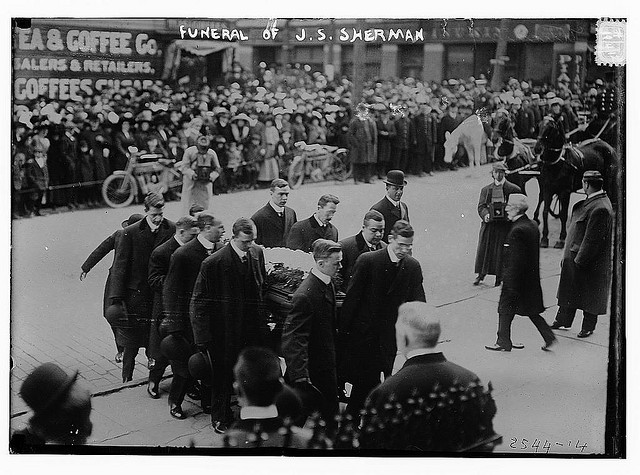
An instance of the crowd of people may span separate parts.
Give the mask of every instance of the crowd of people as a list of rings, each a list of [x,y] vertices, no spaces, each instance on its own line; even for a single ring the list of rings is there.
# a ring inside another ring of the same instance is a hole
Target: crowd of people
[[[131,87],[105,88],[80,102],[48,100],[44,97],[26,104],[15,104],[13,110],[12,162],[13,217],[39,215],[42,207],[68,209],[102,205],[101,184],[111,172],[124,169],[134,150],[151,153],[181,164],[186,150],[197,145],[198,136],[204,136],[217,158],[216,176],[211,188],[213,194],[268,185],[274,178],[286,178],[298,142],[332,145],[348,149],[355,182],[369,182],[376,176],[381,179],[391,168],[419,176],[466,165],[464,154],[451,165],[443,162],[446,133],[452,131],[471,113],[487,117],[503,110],[511,119],[519,138],[534,138],[541,118],[557,103],[567,132],[576,130],[586,117],[610,111],[614,98],[611,86],[599,79],[577,92],[570,89],[568,83],[537,86],[511,78],[500,91],[490,91],[485,77],[445,80],[441,82],[421,82],[412,78],[369,81],[365,84],[362,98],[353,98],[353,85],[346,77],[329,81],[324,75],[295,66],[279,70],[263,68],[255,76],[237,66],[222,85],[193,87],[182,85],[170,86],[159,81],[146,91]],[[172,194],[160,185],[156,186],[171,200]]]
[[[147,91],[107,90],[81,104],[39,103],[14,109],[14,212],[39,214],[42,206],[97,206],[101,180],[112,171],[124,169],[134,149],[158,154],[173,160],[183,173],[182,215],[174,222],[164,216],[165,195],[151,191],[144,197],[144,214],[133,215],[102,243],[82,265],[81,280],[113,249],[114,259],[105,287],[103,312],[113,331],[123,382],[132,381],[137,353],[144,347],[148,360],[149,378],[146,392],[153,400],[161,397],[159,383],[169,365],[173,373],[168,399],[169,415],[180,420],[190,416],[182,407],[185,397],[198,400],[227,447],[249,447],[258,439],[282,446],[309,448],[349,447],[450,451],[495,444],[492,420],[497,408],[475,374],[448,361],[436,348],[441,329],[433,310],[427,306],[421,265],[412,255],[414,236],[408,205],[401,200],[408,178],[466,165],[462,155],[448,165],[442,159],[445,133],[453,131],[466,116],[507,112],[519,138],[535,138],[540,118],[550,112],[563,120],[568,137],[578,124],[578,112],[598,108],[607,87],[600,81],[578,97],[566,87],[547,89],[511,79],[500,92],[488,92],[485,77],[426,84],[410,79],[373,82],[365,87],[362,101],[351,102],[351,84],[295,69],[279,74],[265,69],[257,79],[236,72],[224,86],[194,90],[157,85]],[[585,311],[581,339],[590,336],[608,298],[601,292],[596,295],[584,276],[590,272],[603,290],[610,287],[606,250],[611,248],[612,211],[598,171],[588,171],[582,179],[587,196],[570,228],[559,294],[560,311],[550,328],[542,317],[537,228],[526,219],[527,202],[517,186],[505,187],[504,166],[498,162],[493,171],[494,182],[482,190],[478,210],[482,223],[476,266],[478,285],[486,275],[496,275],[496,285],[503,285],[499,308],[498,340],[486,349],[503,352],[523,347],[511,341],[510,328],[515,314],[527,315],[540,331],[547,352],[557,341],[551,330],[571,326],[577,308]],[[376,175],[385,185],[383,198],[364,211],[361,230],[343,239],[331,221],[342,202],[330,193],[319,197],[315,213],[301,220],[287,204],[291,186],[282,176],[297,142],[341,145],[349,150],[355,183],[372,183]],[[267,320],[265,247],[286,247],[312,254],[315,265],[292,296],[280,338],[272,338]],[[260,187],[269,188],[270,200],[249,218],[239,218],[231,225],[231,238],[224,239],[225,226],[215,214],[211,196],[238,187]],[[66,395],[76,380],[49,366],[40,377]],[[453,404],[446,423],[416,423],[415,414],[436,413]],[[305,432],[304,425],[315,412],[317,431]],[[26,403],[43,413],[42,402],[32,398]],[[443,389],[443,400],[431,398],[435,386]],[[344,292],[344,303],[338,311],[336,292]],[[26,380],[23,395],[33,392]],[[64,187],[79,181],[87,186]]]

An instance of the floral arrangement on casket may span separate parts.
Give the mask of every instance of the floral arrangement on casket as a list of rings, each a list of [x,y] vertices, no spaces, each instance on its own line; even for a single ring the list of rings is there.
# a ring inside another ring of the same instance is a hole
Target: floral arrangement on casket
[[[293,294],[302,282],[308,275],[315,264],[312,254],[304,252],[300,250],[293,250],[286,248],[265,248],[264,252],[267,275],[266,282],[267,288],[271,288],[280,290],[288,294]],[[340,276],[335,276],[334,281],[335,288],[340,290],[342,284]]]
[[[291,294],[295,291],[307,276],[310,270],[315,264],[313,257],[310,253],[306,253],[300,250],[293,250],[286,248],[264,248],[265,263],[267,272],[266,284],[268,288],[276,288]]]

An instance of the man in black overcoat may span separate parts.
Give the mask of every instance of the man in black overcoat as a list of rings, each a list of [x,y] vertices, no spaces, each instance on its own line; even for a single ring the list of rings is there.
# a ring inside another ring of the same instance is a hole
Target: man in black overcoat
[[[172,368],[173,376],[169,393],[170,414],[174,417],[180,419],[185,418],[181,405],[190,386],[193,382],[188,370],[188,359],[194,353],[193,342],[193,332],[191,327],[189,310],[193,289],[202,263],[206,258],[224,247],[220,241],[224,233],[224,226],[209,210],[198,213],[196,222],[199,232],[197,237],[175,251],[171,258],[169,268],[165,278],[162,295],[164,315],[160,328],[160,335],[165,338],[169,335],[183,343],[179,348],[187,351],[175,351],[171,354],[166,355]],[[201,401],[204,411],[210,411],[210,397],[202,397]]]
[[[154,294],[153,300],[152,317],[150,328],[148,353],[150,358],[149,365],[149,379],[147,387],[148,394],[155,399],[159,398],[159,384],[166,368],[169,364],[169,360],[161,353],[160,346],[161,339],[158,328],[162,320],[163,312],[163,286],[169,267],[171,256],[177,249],[192,240],[198,232],[195,218],[186,215],[175,222],[176,231],[173,237],[154,249],[149,260],[148,283]]]
[[[264,255],[261,247],[254,245],[256,230],[254,223],[250,219],[241,218],[234,222],[231,241],[224,247],[203,261],[193,291],[190,309],[190,313],[194,342],[199,348],[208,350],[213,360],[213,386],[211,390],[211,417],[214,430],[219,433],[224,433],[232,421],[231,403],[233,375],[232,370],[240,351],[247,346],[265,346],[267,327],[263,296],[263,286],[266,276]]]
[[[461,386],[465,388],[480,383],[478,376],[471,371],[447,360],[443,354],[436,348],[441,332],[440,321],[433,315],[427,304],[420,302],[407,302],[399,307],[395,333],[398,351],[397,365],[403,364],[398,371],[374,389],[368,397],[366,405],[368,409],[376,409],[379,415],[386,411],[385,406],[392,400],[406,407],[409,399],[418,396],[429,397],[436,387],[441,391],[447,391],[450,387]],[[427,451],[433,449],[428,443],[429,439],[424,437],[423,429],[420,425],[412,424],[410,420],[406,425],[416,432],[403,434],[401,440],[389,440],[384,428],[367,436],[363,448],[370,446],[388,448],[403,447],[407,442],[412,448]],[[444,429],[456,432],[478,433],[480,436],[485,428],[478,425],[491,420],[495,413],[482,414],[484,409],[478,397],[468,403],[476,407],[466,413],[471,415],[463,421],[464,427],[453,427]],[[433,445],[446,446],[439,441]],[[489,433],[493,432],[491,427],[487,427]],[[420,416],[409,414],[410,418]]]
[[[583,320],[581,330],[577,336],[581,338],[589,337],[595,329],[598,315],[606,314],[612,275],[612,246],[613,214],[612,205],[606,193],[602,190],[603,180],[601,172],[592,170],[583,174],[583,188],[587,196],[586,200],[578,202],[573,209],[564,251],[560,280],[557,295],[559,309],[551,329],[571,328],[577,308],[583,310]]]
[[[336,367],[336,333],[337,327],[335,290],[332,280],[340,269],[342,254],[341,247],[337,242],[321,239],[314,242],[313,251],[315,266],[293,295],[291,309],[285,320],[282,338],[282,351],[287,367],[287,378],[300,391],[308,415],[315,409],[319,409],[325,422],[332,427],[334,417],[338,412],[338,389]],[[305,399],[309,392],[319,391],[322,395],[320,407],[309,407],[309,401]]]
[[[516,314],[529,317],[540,333],[545,343],[542,349],[546,351],[556,342],[556,338],[544,319],[539,315],[545,310],[540,282],[539,261],[539,232],[537,224],[528,218],[525,213],[528,208],[526,196],[515,192],[509,196],[506,209],[509,220],[513,222],[505,243],[505,250],[503,276],[503,285],[498,308],[499,318],[496,344],[484,348],[495,351],[509,351],[513,348],[522,349],[523,345],[511,343],[511,326],[513,319]]]
[[[400,170],[390,170],[387,174],[385,181],[386,187],[386,194],[382,199],[370,208],[379,212],[383,215],[385,223],[385,228],[382,240],[386,243],[388,243],[389,234],[396,221],[402,220],[409,222],[409,218],[408,207],[405,203],[400,201],[403,194],[404,188],[407,184],[404,173]]]
[[[234,422],[220,444],[214,442],[214,446],[243,449],[252,448],[291,448],[295,449],[326,448],[326,440],[315,440],[313,431],[288,424],[279,404],[279,400],[285,391],[295,396],[292,390],[285,385],[283,381],[279,359],[273,351],[265,348],[250,347],[242,350],[234,369],[235,380],[234,385],[240,407],[240,420]]]
[[[124,346],[122,377],[124,382],[132,380],[136,356],[140,347],[147,348],[153,300],[153,293],[148,282],[148,269],[150,256],[154,249],[172,237],[175,232],[175,224],[163,217],[164,203],[162,196],[156,193],[149,193],[145,198],[145,218],[134,224],[125,228],[116,253],[111,275],[111,282],[109,295],[112,304],[123,306],[127,319],[119,324],[117,335],[117,343]]]
[[[116,253],[124,228],[137,222],[145,217],[141,214],[132,214],[129,218],[121,223],[122,227],[106,238],[87,258],[81,266],[80,282],[84,280],[89,272],[107,255],[112,251]],[[103,314],[106,319],[106,312],[107,308],[110,304],[110,300],[109,296],[112,268],[110,268],[108,274],[105,284],[103,300]],[[117,353],[115,359],[116,363],[121,363],[124,349],[116,343],[117,349]],[[116,338],[117,327],[110,323],[114,336],[114,342]]]
[[[276,179],[271,182],[270,189],[271,196],[269,202],[263,207],[254,213],[251,218],[255,223],[257,230],[256,244],[269,248],[280,247],[285,247],[291,227],[296,223],[297,217],[295,211],[291,208],[286,206],[287,201],[291,190],[287,181],[282,179]]]
[[[401,220],[394,225],[389,238],[389,245],[384,249],[364,253],[357,259],[342,308],[339,329],[341,335],[347,342],[347,370],[346,379],[353,385],[347,410],[356,418],[365,400],[371,390],[380,383],[380,374],[390,375],[396,353],[395,326],[399,306],[403,303],[411,301],[426,301],[423,285],[422,269],[418,261],[410,255],[413,243],[414,231],[408,222]]]
[[[343,255],[342,262],[342,267],[339,272],[342,279],[342,290],[346,290],[357,258],[363,253],[378,250],[387,246],[382,240],[385,226],[384,216],[376,210],[370,210],[364,215],[362,230],[355,235],[348,237],[340,241],[342,248]]]
[[[329,194],[325,194],[319,198],[317,211],[310,218],[295,223],[291,228],[287,241],[287,247],[294,250],[301,250],[308,253],[312,251],[312,245],[315,240],[320,239],[325,239],[334,241],[338,241],[338,229],[330,223],[340,201],[336,196]]]

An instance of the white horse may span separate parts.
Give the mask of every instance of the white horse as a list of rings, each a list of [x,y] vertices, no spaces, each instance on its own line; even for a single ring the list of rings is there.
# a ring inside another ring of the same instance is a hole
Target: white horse
[[[444,146],[445,152],[444,159],[445,163],[451,163],[458,149],[458,145],[463,145],[466,151],[469,161],[470,166],[474,167],[487,162],[486,151],[486,143],[488,139],[481,121],[477,115],[471,115],[466,119],[452,132],[446,132]]]

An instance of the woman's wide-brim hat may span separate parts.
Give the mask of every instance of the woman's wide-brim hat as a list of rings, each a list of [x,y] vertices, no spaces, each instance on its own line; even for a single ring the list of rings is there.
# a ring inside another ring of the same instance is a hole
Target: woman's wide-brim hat
[[[399,170],[390,170],[387,174],[386,178],[383,182],[389,185],[400,186],[406,186],[407,182],[405,179],[405,175],[403,171]]]
[[[189,358],[188,364],[189,374],[196,379],[201,380],[204,385],[211,385],[213,374],[212,358],[208,349],[203,351],[198,351]]]
[[[68,375],[64,370],[54,363],[44,363],[27,376],[22,385],[20,390],[20,394],[22,398],[33,411],[37,415],[48,412],[59,404],[64,401],[70,389],[77,379],[78,371],[75,371],[73,375]]]

